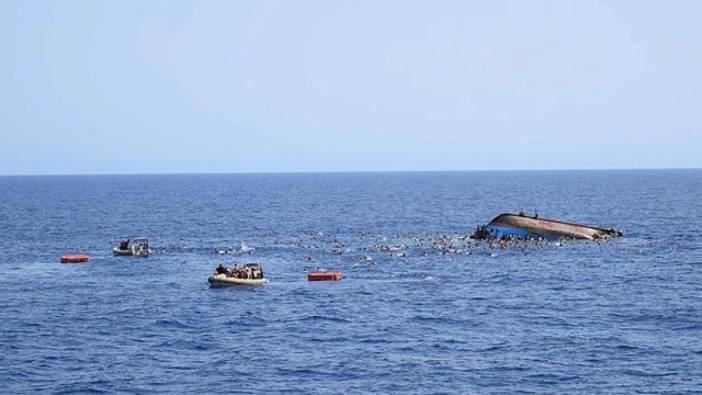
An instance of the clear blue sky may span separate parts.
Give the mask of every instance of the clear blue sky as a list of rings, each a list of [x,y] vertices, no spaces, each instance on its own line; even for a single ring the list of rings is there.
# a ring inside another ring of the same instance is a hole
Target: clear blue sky
[[[0,174],[421,170],[702,167],[702,2],[696,1],[259,1],[20,1],[0,1]]]

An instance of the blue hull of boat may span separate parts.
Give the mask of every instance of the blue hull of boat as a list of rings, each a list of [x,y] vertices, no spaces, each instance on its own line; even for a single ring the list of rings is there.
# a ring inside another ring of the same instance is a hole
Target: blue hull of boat
[[[575,239],[588,239],[590,240],[621,236],[623,232],[612,229],[608,229],[549,219],[530,217],[520,214],[503,213],[494,218],[489,224],[481,228],[476,229],[474,237],[479,239],[483,238],[500,239],[511,237],[523,239],[526,238],[542,238],[548,240],[556,240],[560,238]]]
[[[498,240],[508,237],[513,237],[523,239],[528,238],[532,239],[536,239],[540,238],[551,241],[559,239],[557,237],[539,233],[532,232],[522,229],[503,226],[494,225],[490,224],[491,225],[487,225],[487,229],[490,233],[491,238]]]

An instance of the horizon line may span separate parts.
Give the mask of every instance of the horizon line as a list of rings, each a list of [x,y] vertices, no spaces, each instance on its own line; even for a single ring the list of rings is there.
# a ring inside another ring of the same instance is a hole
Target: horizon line
[[[152,172],[96,173],[31,173],[9,174],[0,174],[0,177],[42,177],[85,176],[146,176],[169,175],[272,175],[299,174],[345,174],[402,173],[448,173],[471,172],[539,172],[562,171],[653,171],[676,170],[702,170],[702,167],[656,167],[647,168],[541,168],[519,169],[489,169],[435,170],[340,170],[318,171],[216,171],[194,172]]]

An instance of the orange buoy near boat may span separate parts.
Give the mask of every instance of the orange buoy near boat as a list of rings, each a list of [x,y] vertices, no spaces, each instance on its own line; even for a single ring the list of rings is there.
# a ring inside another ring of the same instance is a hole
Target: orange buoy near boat
[[[60,258],[61,263],[82,263],[89,262],[91,258],[89,255],[83,254],[71,254],[69,255],[65,255]]]
[[[308,281],[340,281],[342,278],[342,272],[309,272],[308,275]]]

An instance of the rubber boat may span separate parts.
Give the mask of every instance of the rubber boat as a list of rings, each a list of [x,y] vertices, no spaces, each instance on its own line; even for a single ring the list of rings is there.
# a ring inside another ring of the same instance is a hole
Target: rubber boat
[[[342,272],[326,272],[318,271],[316,272],[309,272],[307,276],[309,281],[340,281],[342,278]]]
[[[232,270],[220,264],[208,278],[208,282],[213,286],[232,285],[264,285],[270,282],[263,276],[263,271],[262,266],[258,263],[249,263],[240,268],[237,264]]]
[[[246,279],[238,278],[225,274],[214,274],[208,277],[208,281],[212,286],[221,285],[264,285],[270,282],[266,279]]]
[[[538,216],[528,216],[521,214],[503,213],[494,218],[488,225],[478,228],[474,234],[474,238],[479,239],[501,239],[509,237],[522,238],[541,238],[553,240],[561,238],[588,240],[604,239],[606,238],[622,236],[624,232],[611,228],[607,229],[598,227],[567,222],[551,219],[538,218]]]
[[[121,239],[119,245],[113,248],[113,254],[116,256],[137,256],[146,257],[150,255],[151,249],[150,250],[148,239],[143,237],[137,237],[132,240],[125,238]]]
[[[71,255],[67,255],[61,256],[60,261],[62,263],[84,263],[89,262],[91,258],[89,255],[83,254],[69,254]]]

